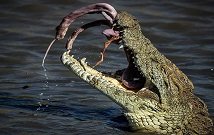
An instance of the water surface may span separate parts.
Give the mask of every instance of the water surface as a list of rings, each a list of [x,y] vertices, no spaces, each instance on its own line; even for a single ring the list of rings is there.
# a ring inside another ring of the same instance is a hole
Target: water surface
[[[41,65],[43,56],[48,45],[54,37],[55,33],[55,28],[60,22],[63,16],[80,7],[100,1],[96,0],[87,1],[79,0],[38,0],[26,1],[8,0],[0,2],[0,57],[1,61],[0,68],[0,86],[0,126],[1,134],[7,135],[14,134],[18,135],[29,134],[91,134],[95,135],[106,134],[113,134],[118,135],[126,134],[131,135],[138,134],[126,130],[128,126],[122,116],[122,109],[117,105],[99,92],[78,78],[72,73],[67,70],[61,63],[59,58],[65,50],[64,47],[66,40],[55,43],[48,56],[45,63],[48,79],[45,75]],[[205,101],[209,109],[210,115],[214,117],[214,64],[213,60],[214,48],[214,17],[213,2],[206,0],[198,2],[194,1],[168,1],[162,2],[150,0],[140,1],[109,0],[105,1],[111,4],[118,10],[125,10],[136,16],[140,21],[144,34],[154,43],[156,47],[178,66],[181,70],[185,72],[195,85],[195,94]],[[73,52],[79,57],[86,57],[89,62],[93,64],[97,60],[105,38],[101,33],[105,27],[96,27],[86,31],[79,36],[75,43]],[[126,67],[127,65],[123,51],[118,49],[117,45],[112,45],[106,52],[105,62],[98,68],[107,71],[114,71]],[[74,23],[69,31],[70,34],[77,27],[83,24],[103,17],[100,15],[88,15]]]

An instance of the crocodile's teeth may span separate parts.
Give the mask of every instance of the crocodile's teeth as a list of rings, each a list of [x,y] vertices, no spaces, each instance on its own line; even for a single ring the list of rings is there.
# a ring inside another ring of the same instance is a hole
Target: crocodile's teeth
[[[124,45],[120,45],[119,49],[123,49],[124,47]]]
[[[80,60],[81,64],[84,64],[82,65],[87,64],[86,62],[86,58],[85,57]]]
[[[112,26],[115,27],[116,25],[116,23],[113,23]]]
[[[133,78],[134,81],[136,81],[140,80],[140,78]]]

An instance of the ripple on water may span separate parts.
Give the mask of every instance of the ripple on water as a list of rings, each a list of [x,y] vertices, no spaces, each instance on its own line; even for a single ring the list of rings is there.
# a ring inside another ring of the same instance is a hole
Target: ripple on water
[[[0,59],[1,59],[0,70],[0,119],[4,124],[0,125],[1,134],[42,134],[92,134],[96,135],[105,134],[113,134],[118,135],[123,134],[134,135],[139,134],[127,131],[128,125],[124,119],[120,119],[122,113],[121,108],[106,97],[68,71],[61,63],[59,58],[64,50],[64,45],[67,40],[57,41],[47,56],[45,65],[48,78],[45,77],[41,64],[46,48],[55,35],[55,28],[60,22],[63,16],[67,14],[72,10],[91,3],[91,1],[77,0],[68,1],[48,0],[26,1],[9,0],[5,1],[0,1]],[[214,116],[214,101],[213,97],[214,93],[214,79],[213,46],[214,40],[213,35],[214,31],[213,6],[213,2],[207,0],[203,1],[165,1],[159,2],[151,0],[139,1],[135,1],[109,0],[108,2],[118,9],[122,10],[126,10],[136,16],[140,21],[144,33],[152,42],[155,46],[169,58],[190,77],[195,86],[195,93],[207,103],[211,116]],[[80,35],[75,42],[73,53],[81,58],[86,57],[88,62],[93,65],[99,57],[99,53],[106,38],[100,34],[105,27],[96,27],[87,30]],[[109,71],[125,68],[127,64],[123,51],[118,49],[118,46],[113,44],[107,50],[105,59],[98,69]],[[68,35],[77,27],[96,18],[102,18],[102,16],[92,15],[88,15],[80,18],[72,25]]]

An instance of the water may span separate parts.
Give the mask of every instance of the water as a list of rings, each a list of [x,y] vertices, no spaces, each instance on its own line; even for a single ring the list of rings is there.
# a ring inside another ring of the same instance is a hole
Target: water
[[[120,107],[100,93],[79,79],[62,65],[59,58],[65,50],[65,46],[66,40],[56,42],[47,56],[45,66],[47,70],[45,74],[41,64],[48,45],[55,36],[55,28],[60,22],[63,17],[71,11],[80,7],[93,3],[98,2],[97,0],[88,1],[78,0],[45,0],[47,1],[38,0],[26,1],[8,0],[0,2],[0,61],[1,59],[0,72],[0,123],[0,134],[7,135],[14,134],[18,135],[29,134],[92,134],[96,135],[105,134],[113,134],[118,135],[126,134],[131,135],[138,134],[126,130],[127,124],[123,117],[121,117],[122,111]],[[160,2],[150,0],[146,1],[139,1],[109,0],[105,1],[111,4],[118,10],[126,10],[134,15],[139,19],[145,35],[154,43],[157,48],[175,63],[181,69],[186,73],[193,82],[195,86],[195,94],[204,100],[208,106],[211,116],[214,117],[214,64],[213,60],[214,48],[214,12],[213,8],[214,2],[206,0],[198,2],[194,1],[168,1]],[[95,27],[81,33],[75,42],[73,52],[79,57],[86,57],[88,62],[94,65],[99,58],[99,53],[103,46],[103,44],[106,40],[104,36],[100,34],[105,27]],[[98,68],[108,71],[114,71],[118,69],[126,67],[126,63],[123,51],[118,49],[119,46],[112,45],[107,49],[104,61]],[[100,15],[87,15],[73,24],[69,33],[80,25],[103,17]]]

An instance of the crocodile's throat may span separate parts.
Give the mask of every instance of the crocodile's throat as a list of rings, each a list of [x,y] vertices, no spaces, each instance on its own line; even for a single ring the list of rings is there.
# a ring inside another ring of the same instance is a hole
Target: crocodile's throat
[[[124,71],[122,75],[122,82],[125,87],[127,87],[127,89],[136,90],[134,91],[139,90],[143,88],[146,81],[146,78],[141,74],[140,73],[137,68],[135,64],[133,59],[133,55],[131,51],[126,48],[125,47],[125,52],[127,57],[128,63],[129,63],[127,68]]]
[[[139,71],[137,67],[139,67],[140,66],[136,65],[135,59],[134,52],[127,47],[126,46],[125,48],[126,44],[124,44],[123,36],[124,34],[124,30],[122,27],[118,26],[116,21],[115,21],[112,29],[108,29],[104,30],[103,34],[106,35],[107,38],[110,39],[114,36],[117,36],[118,34],[119,39],[114,42],[118,44],[123,43],[122,45],[124,48],[125,53],[127,58],[128,64],[127,68],[122,71],[121,76],[121,80],[120,80],[123,86],[126,87],[127,90],[131,90],[135,92],[139,91],[140,89],[144,88],[146,82],[146,78],[145,77],[141,71]]]

